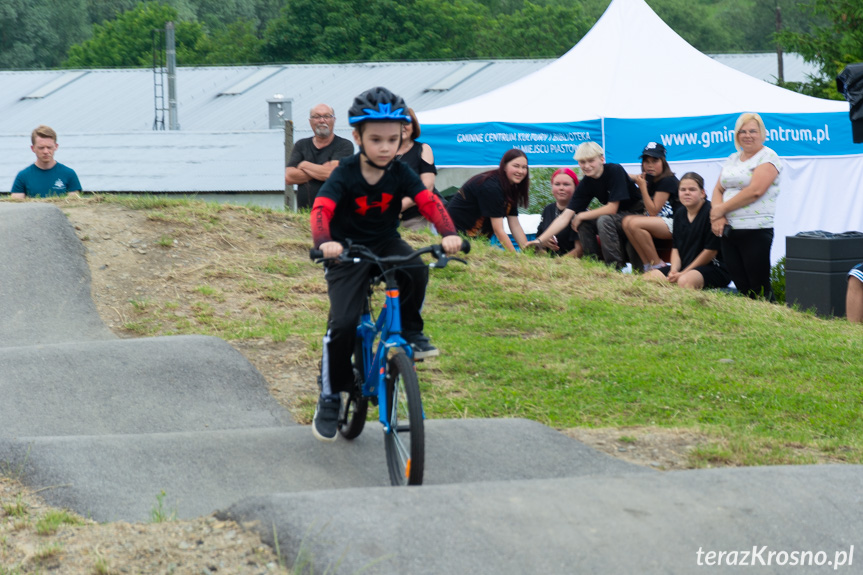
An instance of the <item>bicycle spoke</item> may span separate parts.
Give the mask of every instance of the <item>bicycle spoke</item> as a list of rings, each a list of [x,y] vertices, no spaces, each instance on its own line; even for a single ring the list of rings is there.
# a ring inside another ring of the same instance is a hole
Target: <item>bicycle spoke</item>
[[[415,369],[410,359],[403,353],[397,353],[390,359],[389,366],[390,370],[387,377],[387,391],[390,404],[388,412],[390,431],[385,437],[391,481],[394,485],[413,485],[421,483],[424,464],[424,438],[422,418],[422,409]]]

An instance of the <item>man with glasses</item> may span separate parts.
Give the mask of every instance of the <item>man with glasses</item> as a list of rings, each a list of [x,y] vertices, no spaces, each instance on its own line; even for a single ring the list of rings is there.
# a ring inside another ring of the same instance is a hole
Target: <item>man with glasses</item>
[[[337,136],[333,131],[335,120],[334,109],[326,104],[320,104],[311,109],[309,122],[314,133],[313,137],[298,140],[295,144],[285,172],[286,184],[297,185],[297,208],[310,208],[320,188],[338,164],[340,159],[354,154],[353,144],[347,139]]]

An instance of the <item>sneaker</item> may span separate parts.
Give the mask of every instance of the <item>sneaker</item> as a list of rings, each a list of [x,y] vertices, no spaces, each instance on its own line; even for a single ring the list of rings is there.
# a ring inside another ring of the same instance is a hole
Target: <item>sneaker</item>
[[[414,360],[421,360],[427,358],[439,356],[440,352],[436,347],[431,344],[429,340],[424,334],[421,333],[410,338],[409,342],[414,351]]]
[[[341,403],[341,398],[340,394],[325,395],[321,394],[318,401],[314,417],[312,428],[313,435],[319,440],[330,442],[335,441],[337,437],[338,425],[338,420]]]

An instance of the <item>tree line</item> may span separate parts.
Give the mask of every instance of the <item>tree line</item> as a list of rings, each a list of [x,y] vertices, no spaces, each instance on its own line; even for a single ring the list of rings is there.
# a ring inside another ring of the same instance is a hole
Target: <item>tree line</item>
[[[187,66],[272,63],[416,60],[487,58],[550,58],[560,56],[578,42],[608,6],[608,0],[92,0],[4,0],[0,7],[0,68],[9,69],[152,66],[153,30],[175,22],[178,64]],[[646,0],[659,16],[693,46],[707,53],[774,51],[777,47],[798,52],[821,68],[822,76],[805,85],[790,87],[819,96],[838,97],[832,79],[847,63],[863,60],[863,7],[851,0]],[[645,46],[645,66],[652,60],[661,72],[662,54],[651,54]],[[777,7],[781,15],[782,29],[777,33]]]

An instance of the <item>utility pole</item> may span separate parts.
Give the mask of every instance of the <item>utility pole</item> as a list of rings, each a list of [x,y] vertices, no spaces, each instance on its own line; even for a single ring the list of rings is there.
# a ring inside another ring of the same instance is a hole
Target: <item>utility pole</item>
[[[177,97],[176,92],[176,52],[175,29],[173,21],[166,23],[166,46],[167,68],[168,96],[169,130],[179,130]]]
[[[777,42],[776,48],[777,52],[777,80],[781,85],[784,81],[784,72],[783,53],[781,45]],[[777,0],[775,8],[776,26],[776,31],[778,34],[781,30],[782,21],[781,16],[781,9]]]
[[[267,100],[269,108],[269,129],[283,129],[284,133],[284,164],[283,171],[287,166],[293,150],[294,144],[294,125],[292,119],[292,98],[286,98],[281,94],[275,94],[273,97]],[[297,201],[294,187],[286,182],[284,190],[284,201],[285,209],[293,211],[297,211]]]
[[[294,143],[294,128],[292,120],[288,119],[284,123],[285,166],[287,166],[293,151]],[[285,188],[285,193],[284,198],[285,208],[294,212],[297,212],[297,201],[294,186],[286,183]]]

